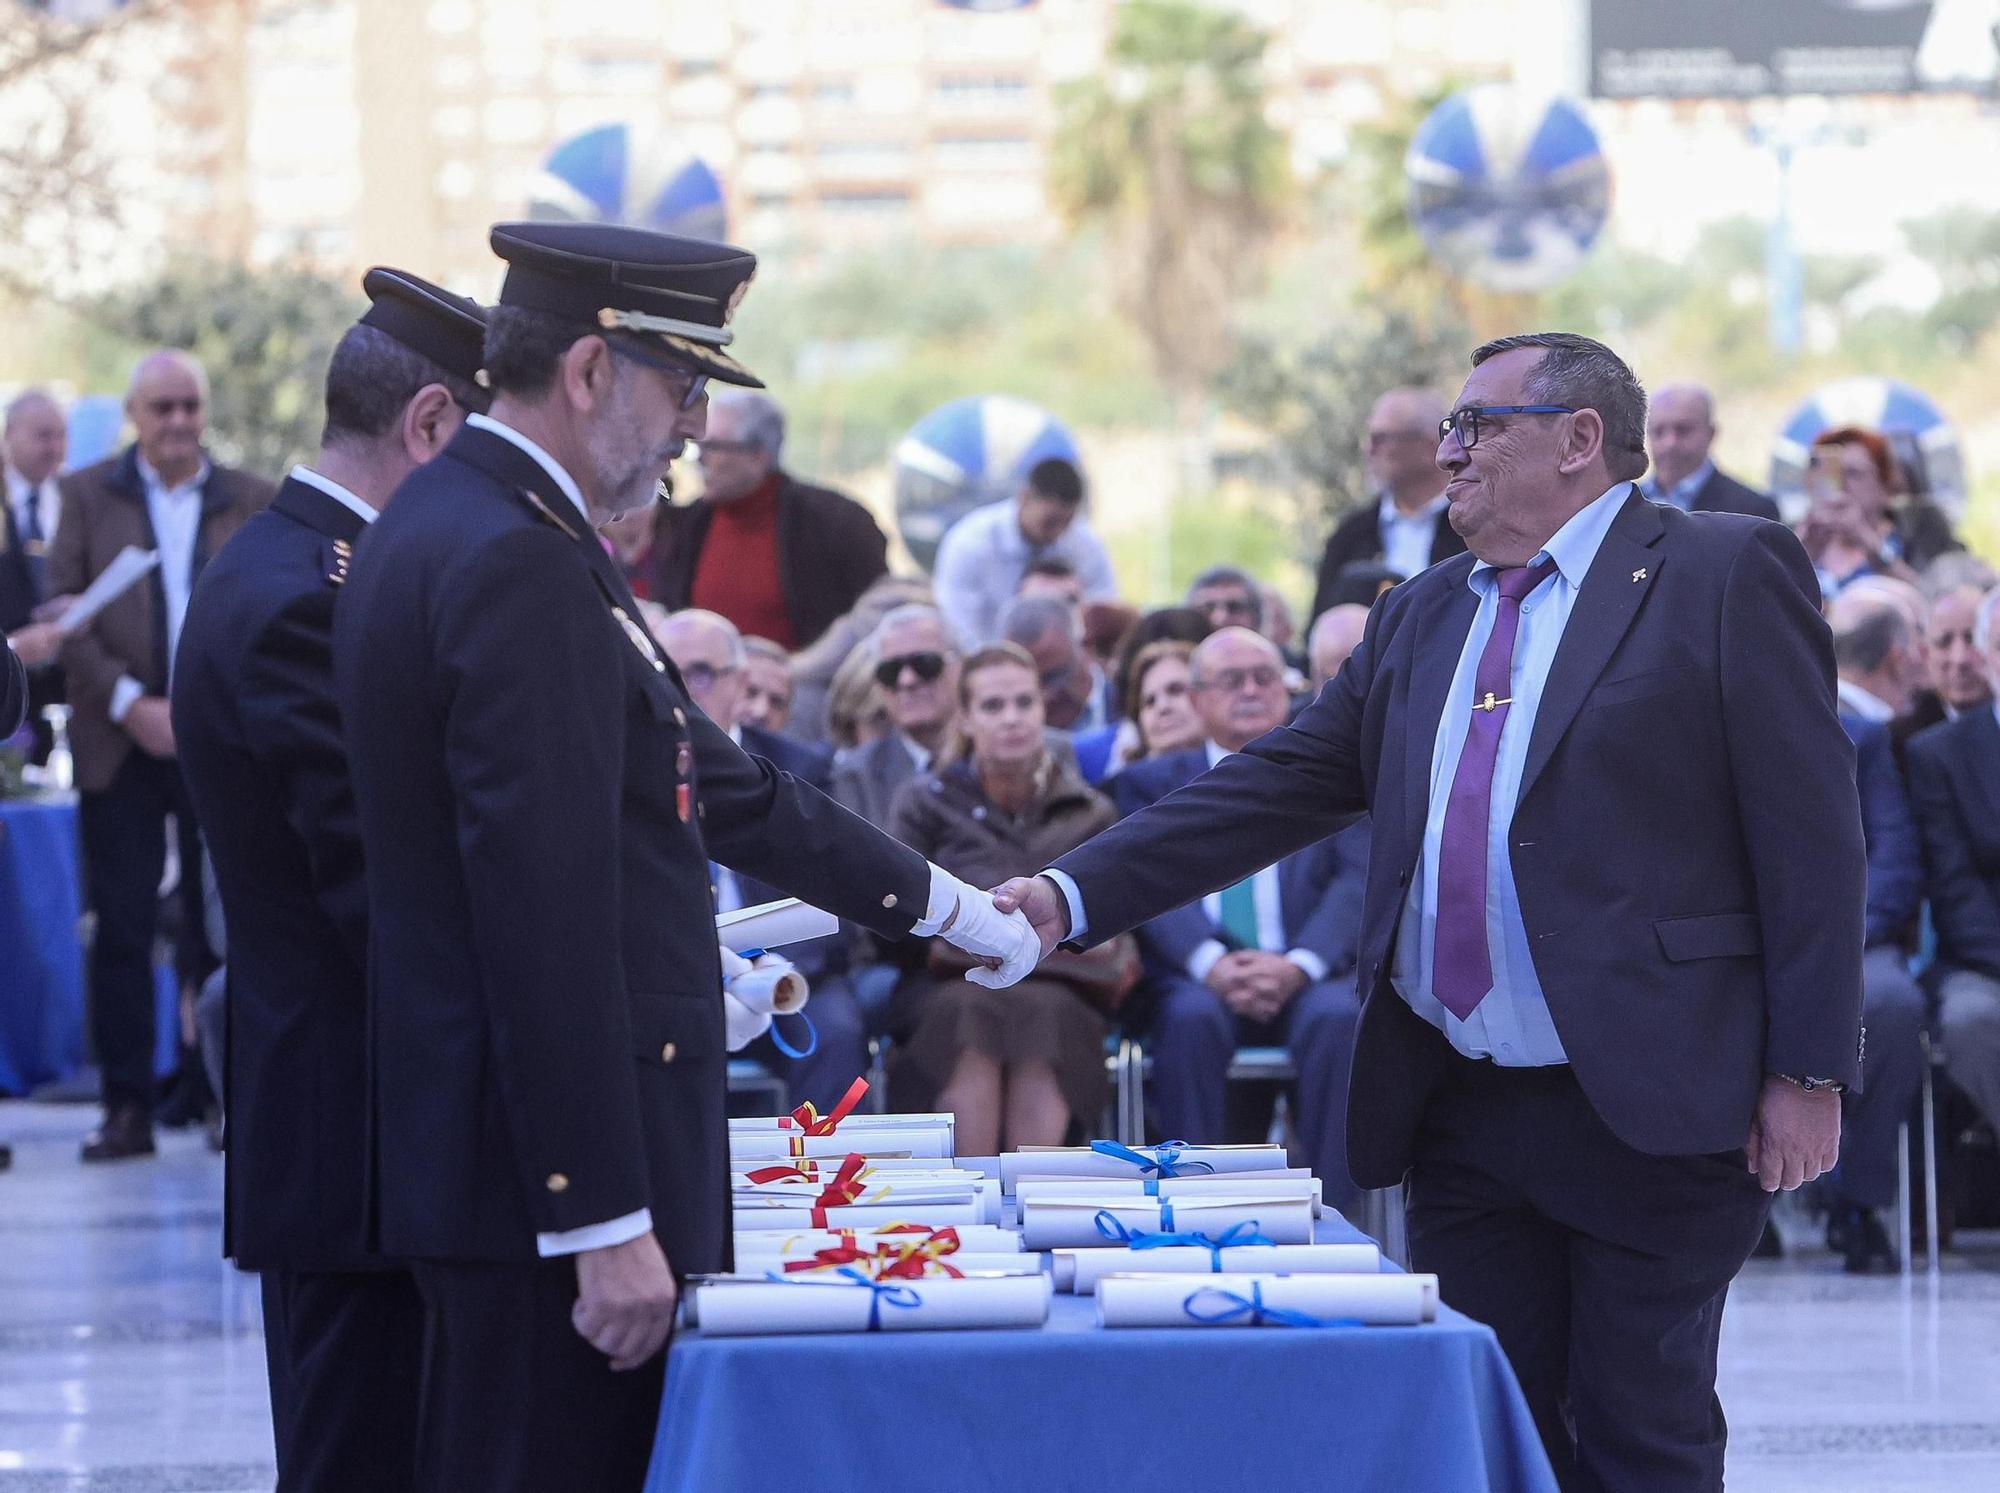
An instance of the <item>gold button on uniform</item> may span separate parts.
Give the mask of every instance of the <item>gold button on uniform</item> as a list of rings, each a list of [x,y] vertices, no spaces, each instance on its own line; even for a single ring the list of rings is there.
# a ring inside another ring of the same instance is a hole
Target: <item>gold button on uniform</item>
[[[888,894],[882,900],[882,906],[886,909],[893,909],[897,906],[898,900],[896,894]]]
[[[569,1185],[569,1180],[565,1174],[558,1172],[548,1175],[546,1186],[551,1193],[559,1193],[565,1192]]]
[[[670,1042],[666,1042],[661,1049],[660,1059],[663,1064],[671,1064],[677,1056],[677,1044]]]

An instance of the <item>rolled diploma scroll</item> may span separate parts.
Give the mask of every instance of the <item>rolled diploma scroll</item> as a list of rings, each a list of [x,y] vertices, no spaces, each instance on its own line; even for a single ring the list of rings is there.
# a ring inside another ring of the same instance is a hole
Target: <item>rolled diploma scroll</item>
[[[930,1128],[856,1127],[845,1121],[836,1133],[816,1136],[802,1134],[799,1130],[731,1131],[729,1141],[731,1161],[777,1162],[795,1157],[840,1159],[851,1153],[897,1155],[948,1160],[952,1153],[952,1132]]]
[[[1109,1274],[1097,1283],[1098,1320],[1103,1327],[1183,1327],[1257,1325],[1247,1309],[1224,1321],[1205,1321],[1189,1315],[1189,1306],[1201,1317],[1219,1317],[1238,1304],[1229,1295],[1250,1301],[1254,1283],[1265,1307],[1298,1312],[1322,1319],[1353,1319],[1365,1325],[1414,1325],[1435,1320],[1438,1306],[1437,1276],[1393,1273],[1372,1275],[1333,1274],[1274,1276],[1256,1272],[1201,1276]]]
[[[999,1180],[988,1172],[967,1166],[962,1159],[929,1157],[885,1156],[865,1156],[867,1173],[882,1181],[947,1179],[956,1181]],[[738,1186],[750,1172],[759,1172],[771,1167],[802,1168],[822,1182],[832,1182],[846,1159],[842,1157],[776,1161],[733,1158],[730,1165]]]
[[[1223,1199],[1163,1199],[1104,1197],[1093,1199],[1052,1199],[1024,1206],[1020,1224],[1026,1250],[1115,1247],[1124,1241],[1100,1232],[1096,1220],[1101,1212],[1135,1233],[1199,1232],[1215,1238],[1239,1224],[1250,1223],[1257,1233],[1278,1244],[1311,1244],[1314,1217],[1309,1197],[1233,1196]]]
[[[872,1316],[880,1331],[1039,1326],[1047,1320],[1051,1290],[1046,1274],[932,1279],[882,1284],[897,1293],[875,1303],[876,1289],[838,1277],[814,1275],[786,1281],[720,1279],[700,1282],[692,1293],[691,1309],[701,1331],[709,1335],[735,1335],[868,1331]]]
[[[1184,1198],[1215,1198],[1238,1195],[1304,1197],[1312,1200],[1316,1217],[1321,1210],[1322,1185],[1319,1179],[1304,1172],[1295,1177],[1227,1174],[1158,1180],[1156,1194],[1148,1194],[1145,1178],[1062,1179],[1022,1178],[1017,1184],[1016,1197],[1024,1208],[1031,1202],[1062,1198],[1145,1197],[1155,1195],[1177,1201]]]
[[[1215,1252],[1200,1246],[1168,1246],[1150,1249],[1121,1248],[1058,1250],[1052,1256],[1052,1273],[1057,1289],[1082,1294],[1094,1294],[1101,1279],[1108,1274],[1207,1274],[1214,1273]],[[1327,1245],[1254,1245],[1225,1248],[1220,1253],[1223,1273],[1324,1274],[1377,1274],[1381,1268],[1380,1250],[1374,1244],[1331,1244]]]
[[[849,1235],[828,1230],[801,1230],[783,1234],[767,1230],[739,1231],[735,1235],[735,1248],[740,1259],[745,1249],[765,1253],[775,1253],[784,1258],[807,1257],[822,1249],[834,1248],[851,1243],[869,1251],[884,1243],[898,1247],[922,1241],[923,1235],[911,1233],[887,1233],[874,1230],[861,1230]],[[956,1226],[962,1250],[980,1253],[1022,1253],[1020,1235],[1012,1229],[975,1224]]]
[[[757,961],[747,972],[727,980],[725,992],[751,1011],[774,1016],[794,1015],[806,1006],[809,996],[808,985],[803,975],[787,961],[772,956]]]
[[[884,1201],[834,1206],[823,1210],[829,1228],[866,1230],[902,1222],[920,1223],[930,1227],[955,1226],[984,1223],[982,1204],[976,1195],[967,1193],[954,1196],[951,1200],[928,1201],[897,1195]],[[811,1205],[806,1201],[779,1206],[757,1205],[766,1201],[738,1199],[732,1208],[735,1230],[740,1233],[782,1230],[797,1232],[813,1228]]]
[[[936,1131],[951,1134],[956,1117],[948,1113],[875,1114],[868,1112],[852,1112],[839,1121],[839,1130],[848,1131],[883,1129]],[[772,1116],[734,1117],[727,1122],[730,1136],[770,1133],[796,1134],[799,1127],[789,1114]]]
[[[995,1253],[987,1254],[959,1252],[939,1257],[927,1266],[924,1279],[947,1275],[941,1266],[948,1265],[964,1274],[1030,1275],[1044,1273],[1040,1255],[1021,1253]],[[763,1275],[771,1272],[805,1274],[830,1273],[836,1266],[824,1265],[788,1272],[785,1264],[803,1265],[801,1258],[788,1261],[774,1255],[751,1254],[738,1249],[736,1265],[739,1273]],[[883,1264],[894,1263],[892,1256],[885,1260],[872,1262],[868,1268],[871,1274]]]
[[[1146,1176],[1130,1161],[1084,1148],[1051,1148],[1010,1152],[999,1157],[1005,1189],[1011,1195],[1022,1177],[1065,1178]],[[1237,1146],[1192,1146],[1165,1153],[1183,1175],[1210,1175],[1251,1171],[1284,1171],[1289,1169],[1283,1147],[1262,1144]],[[1134,1147],[1138,1153],[1152,1160],[1156,1147]]]
[[[853,1203],[893,1203],[898,1197],[919,1197],[933,1200],[970,1195],[979,1204],[978,1224],[999,1225],[1004,1205],[997,1181],[975,1176],[904,1178],[900,1173],[870,1177]],[[731,1184],[736,1207],[755,1207],[766,1200],[809,1209],[822,1194],[827,1184],[779,1182],[754,1184],[738,1176]]]
[[[716,919],[717,934],[723,946],[739,953],[749,950],[764,950],[808,941],[838,933],[839,921],[835,916],[796,899],[784,899],[718,915]]]

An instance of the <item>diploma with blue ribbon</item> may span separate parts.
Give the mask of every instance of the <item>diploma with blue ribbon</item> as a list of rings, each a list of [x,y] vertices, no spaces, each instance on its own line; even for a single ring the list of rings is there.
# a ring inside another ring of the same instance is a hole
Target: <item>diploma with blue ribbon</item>
[[[1046,1320],[1052,1290],[1046,1274],[966,1275],[961,1279],[930,1277],[908,1280],[876,1280],[858,1268],[846,1267],[834,1271],[695,1277],[687,1311],[690,1324],[706,1335],[768,1335],[829,1332],[850,1333],[1039,1326]]]
[[[1290,1275],[1227,1272],[1190,1281],[1187,1277],[1162,1274],[1113,1274],[1104,1276],[1097,1285],[1098,1317],[1104,1327],[1299,1327],[1416,1326],[1435,1320],[1438,1308],[1437,1277],[1402,1273]]]
[[[1143,1179],[1157,1184],[1162,1179],[1258,1172],[1284,1174],[1289,1166],[1283,1147],[1271,1145],[1197,1145],[1175,1140],[1152,1146],[1131,1147],[1116,1141],[1099,1139],[1084,1147],[1028,1147],[999,1157],[1004,1190],[1011,1195],[1022,1177]]]
[[[1313,1238],[1314,1206],[1311,1194],[1295,1190],[1290,1192],[1181,1195],[1155,1198],[1139,1194],[1033,1195],[1022,1201],[1020,1216],[1024,1247],[1030,1250],[1128,1247],[1136,1236],[1184,1233],[1220,1238],[1247,1222],[1253,1232],[1276,1244],[1310,1244]]]
[[[1173,1274],[1269,1273],[1274,1274],[1376,1274],[1383,1268],[1380,1250],[1370,1242],[1279,1246],[1244,1223],[1217,1237],[1196,1233],[1140,1235],[1117,1247],[1055,1250],[1050,1259],[1056,1289],[1082,1295],[1093,1294],[1104,1277],[1124,1273]]]

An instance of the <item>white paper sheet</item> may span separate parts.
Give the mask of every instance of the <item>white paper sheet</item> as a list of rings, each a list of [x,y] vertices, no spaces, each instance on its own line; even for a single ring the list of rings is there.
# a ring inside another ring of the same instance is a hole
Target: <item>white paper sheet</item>
[[[784,1281],[722,1278],[700,1281],[690,1293],[690,1310],[705,1335],[732,1335],[867,1331],[872,1313],[880,1331],[895,1331],[1039,1326],[1047,1319],[1051,1290],[1046,1274],[932,1279],[893,1283],[876,1304],[876,1290],[835,1277]]]
[[[1101,1278],[1110,1274],[1212,1274],[1215,1258],[1212,1251],[1198,1246],[1169,1246],[1151,1249],[1120,1248],[1059,1250],[1052,1254],[1052,1275],[1059,1290],[1093,1295]],[[1381,1270],[1381,1255],[1376,1245],[1354,1243],[1319,1245],[1275,1245],[1232,1247],[1221,1251],[1222,1273],[1293,1274],[1376,1274]]]
[[[1231,1196],[1225,1199],[1154,1199],[1108,1197],[1090,1198],[1061,1198],[1029,1204],[1022,1209],[1021,1222],[1024,1247],[1031,1250],[1112,1247],[1121,1244],[1117,1237],[1106,1238],[1097,1228],[1096,1217],[1103,1212],[1130,1231],[1147,1233],[1198,1232],[1213,1238],[1245,1222],[1276,1244],[1311,1244],[1314,1218],[1309,1198],[1262,1196]]]
[[[1057,1148],[1025,1149],[1000,1156],[1003,1183],[1008,1194],[1012,1196],[1021,1177],[1103,1177],[1126,1178],[1144,1174],[1128,1160],[1082,1148]],[[1284,1148],[1270,1145],[1190,1146],[1167,1153],[1186,1174],[1209,1175],[1250,1171],[1288,1170]],[[1136,1147],[1138,1153],[1151,1158],[1154,1148]]]
[[[158,551],[126,546],[119,551],[105,568],[75,598],[56,624],[57,631],[66,637],[82,629],[101,611],[158,566]]]
[[[1378,1274],[1373,1276],[1332,1274],[1279,1276],[1231,1273],[1204,1277],[1126,1274],[1105,1275],[1097,1284],[1098,1319],[1103,1327],[1180,1327],[1260,1325],[1242,1304],[1253,1299],[1253,1285],[1265,1307],[1300,1312],[1322,1319],[1354,1319],[1366,1325],[1414,1325],[1435,1320],[1439,1300],[1435,1275]],[[1233,1311],[1227,1320],[1213,1320]]]
[[[825,1209],[827,1228],[869,1230],[901,1223],[918,1223],[933,1227],[979,1224],[985,1221],[981,1201],[976,1195],[960,1195],[959,1200],[926,1202],[895,1196],[885,1202],[839,1206]],[[754,1207],[739,1202],[732,1211],[737,1234],[781,1230],[797,1232],[813,1229],[812,1208],[806,1204]]]
[[[751,950],[765,950],[808,941],[838,933],[839,921],[834,915],[796,899],[784,899],[718,915],[716,921],[719,940],[725,946],[739,953]]]

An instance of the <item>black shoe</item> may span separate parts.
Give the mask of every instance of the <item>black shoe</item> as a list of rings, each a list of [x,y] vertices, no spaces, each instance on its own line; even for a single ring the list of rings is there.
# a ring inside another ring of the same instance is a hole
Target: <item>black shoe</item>
[[[1836,1211],[1829,1223],[1829,1245],[1843,1255],[1843,1268],[1847,1274],[1866,1274],[1878,1268],[1891,1272],[1898,1268],[1898,1256],[1873,1210],[1855,1205],[1846,1205]]]
[[[100,1128],[87,1137],[82,1147],[81,1158],[86,1163],[113,1161],[152,1155],[155,1151],[153,1128],[144,1105],[120,1102],[109,1107]]]
[[[1767,1259],[1782,1258],[1784,1253],[1782,1239],[1774,1223],[1767,1220],[1762,1233],[1752,1253],[1752,1258]]]

